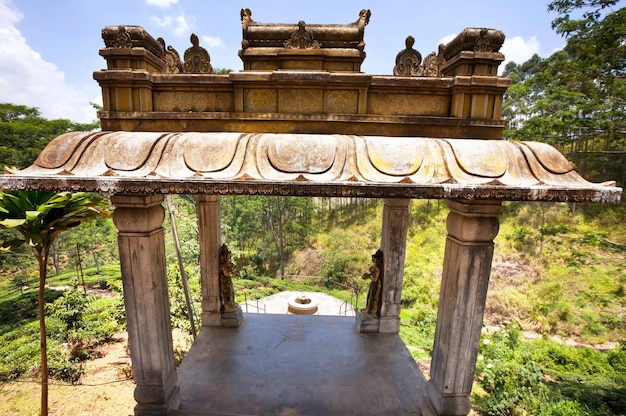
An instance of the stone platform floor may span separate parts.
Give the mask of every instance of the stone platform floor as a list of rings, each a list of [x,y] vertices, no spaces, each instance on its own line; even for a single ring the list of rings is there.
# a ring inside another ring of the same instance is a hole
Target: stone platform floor
[[[426,381],[398,334],[359,334],[354,330],[355,317],[294,315],[244,314],[243,325],[238,328],[204,327],[181,365],[178,374],[181,404],[178,410],[171,410],[169,414],[174,416],[205,415],[278,415],[286,416],[355,415],[420,415],[420,407]]]

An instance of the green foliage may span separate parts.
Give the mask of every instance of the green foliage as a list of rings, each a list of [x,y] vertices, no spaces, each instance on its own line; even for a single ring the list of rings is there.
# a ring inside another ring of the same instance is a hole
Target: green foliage
[[[528,61],[520,65],[513,63],[507,65],[504,75],[511,77],[514,83],[505,96],[502,113],[509,119],[509,125],[504,134],[508,138],[518,140],[531,140],[544,141],[556,146],[574,162],[579,172],[589,179],[601,182],[611,178],[623,184],[626,179],[626,133],[624,101],[626,97],[626,46],[623,35],[626,30],[626,8],[617,8],[618,0],[558,0],[550,3],[548,9],[560,14],[553,22],[553,28],[568,39],[565,48],[544,59],[534,56]]]
[[[24,244],[34,247],[39,250],[48,250],[55,239],[62,233],[79,225],[84,221],[108,215],[103,204],[103,197],[83,192],[74,193],[68,192],[15,191],[8,192],[0,191],[0,227],[16,230],[21,236],[4,242],[1,247],[9,249],[14,249]]]
[[[284,279],[286,262],[294,251],[305,248],[312,230],[315,208],[310,198],[294,197],[238,196],[236,197],[224,197],[221,205],[223,216],[222,226],[224,238],[233,254],[233,262],[242,273],[274,275],[278,272]]]
[[[502,331],[483,337],[477,364],[477,381],[483,391],[474,394],[473,399],[480,414],[489,415],[586,415],[590,414],[599,415],[621,414],[626,408],[626,395],[621,387],[625,377],[621,369],[624,351],[616,350],[607,354],[588,348],[575,348],[544,340],[532,342],[522,341],[520,327],[514,325],[506,331]]]
[[[0,166],[7,166],[23,168],[32,164],[48,142],[61,134],[73,131],[90,131],[99,127],[99,121],[85,124],[75,123],[65,119],[49,120],[42,118],[38,109],[31,107],[6,103],[0,103]]]
[[[111,298],[101,299],[86,295],[81,290],[66,291],[46,290],[46,302],[51,315],[46,319],[49,332],[48,343],[49,375],[55,379],[76,383],[84,371],[80,361],[91,358],[93,349],[110,339],[113,334],[123,329],[125,317],[121,298]],[[18,298],[6,296],[6,288],[0,288],[0,293],[4,295],[0,300],[0,380],[14,379],[38,369],[39,348],[37,314],[37,291],[30,290]]]
[[[168,284],[168,288],[170,303],[170,315],[173,326],[192,334],[185,297],[178,264],[171,263],[167,268]],[[201,293],[200,290],[200,280],[199,267],[185,267],[185,275],[187,276],[191,299],[194,304],[194,312],[200,310]],[[194,318],[197,329],[200,325],[198,318],[194,313]]]
[[[52,317],[60,320],[65,326],[64,330],[67,334],[82,329],[83,325],[83,318],[85,314],[90,312],[88,308],[90,303],[95,300],[95,296],[89,296],[75,287],[71,290],[67,291],[60,297],[51,304],[46,305],[46,310]],[[68,335],[67,340],[70,341],[72,337]]]

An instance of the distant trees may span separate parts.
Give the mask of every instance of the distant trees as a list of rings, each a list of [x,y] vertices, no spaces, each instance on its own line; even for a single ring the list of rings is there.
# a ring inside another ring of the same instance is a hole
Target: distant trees
[[[560,14],[553,22],[553,28],[568,40],[565,48],[544,59],[534,56],[523,64],[510,63],[506,66],[504,75],[512,78],[514,85],[507,91],[503,112],[510,122],[504,137],[515,140],[537,140],[547,142],[557,147],[577,165],[577,170],[590,180],[599,181],[614,179],[623,184],[626,180],[626,8],[607,9],[618,4],[620,0],[559,0],[550,3],[547,8]]]
[[[285,275],[285,263],[291,253],[306,246],[307,237],[312,231],[314,214],[316,208],[311,199],[307,198],[286,196],[282,197],[256,196],[223,197],[222,204],[222,225],[225,237],[234,256],[238,261],[238,266],[247,271],[263,274],[267,271],[280,273],[282,279]]]
[[[83,124],[70,121],[65,119],[49,120],[42,117],[40,112],[37,108],[7,103],[0,103],[0,168],[5,166],[23,168],[32,164],[46,144],[55,137],[61,134],[72,131],[90,131],[99,127],[99,121]]]

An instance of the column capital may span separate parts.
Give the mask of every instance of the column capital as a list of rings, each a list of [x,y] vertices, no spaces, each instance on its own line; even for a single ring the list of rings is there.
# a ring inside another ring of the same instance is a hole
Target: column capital
[[[498,217],[505,211],[500,201],[475,201],[453,200],[447,200],[447,205],[451,212],[457,212],[465,216],[488,217]]]
[[[164,196],[161,194],[146,195],[140,194],[114,194],[110,199],[116,208],[148,208],[156,205],[160,205],[164,201]]]
[[[163,195],[114,195],[110,200],[116,207],[113,213],[113,221],[120,233],[135,233],[144,234],[153,232],[162,229],[165,212],[161,204],[163,200]]]
[[[461,244],[481,245],[482,244],[492,245],[493,241],[499,230],[499,222],[498,217],[503,213],[504,209],[500,202],[490,201],[476,201],[464,202],[448,200],[447,203],[450,210],[447,220],[447,226],[448,238],[452,238]]]

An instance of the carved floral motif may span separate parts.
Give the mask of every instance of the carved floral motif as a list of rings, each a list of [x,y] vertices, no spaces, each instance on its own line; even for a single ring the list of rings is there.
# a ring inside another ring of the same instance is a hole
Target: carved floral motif
[[[277,112],[277,95],[276,90],[270,89],[247,89],[245,95],[245,111],[250,112],[270,112],[274,113]]]
[[[119,26],[118,31],[113,41],[113,47],[118,48],[132,48],[132,41],[130,33],[127,32],[125,26]]]
[[[476,39],[475,44],[474,51],[479,52],[492,52],[491,41],[488,33],[488,29],[484,28],[480,30],[480,35]]]

